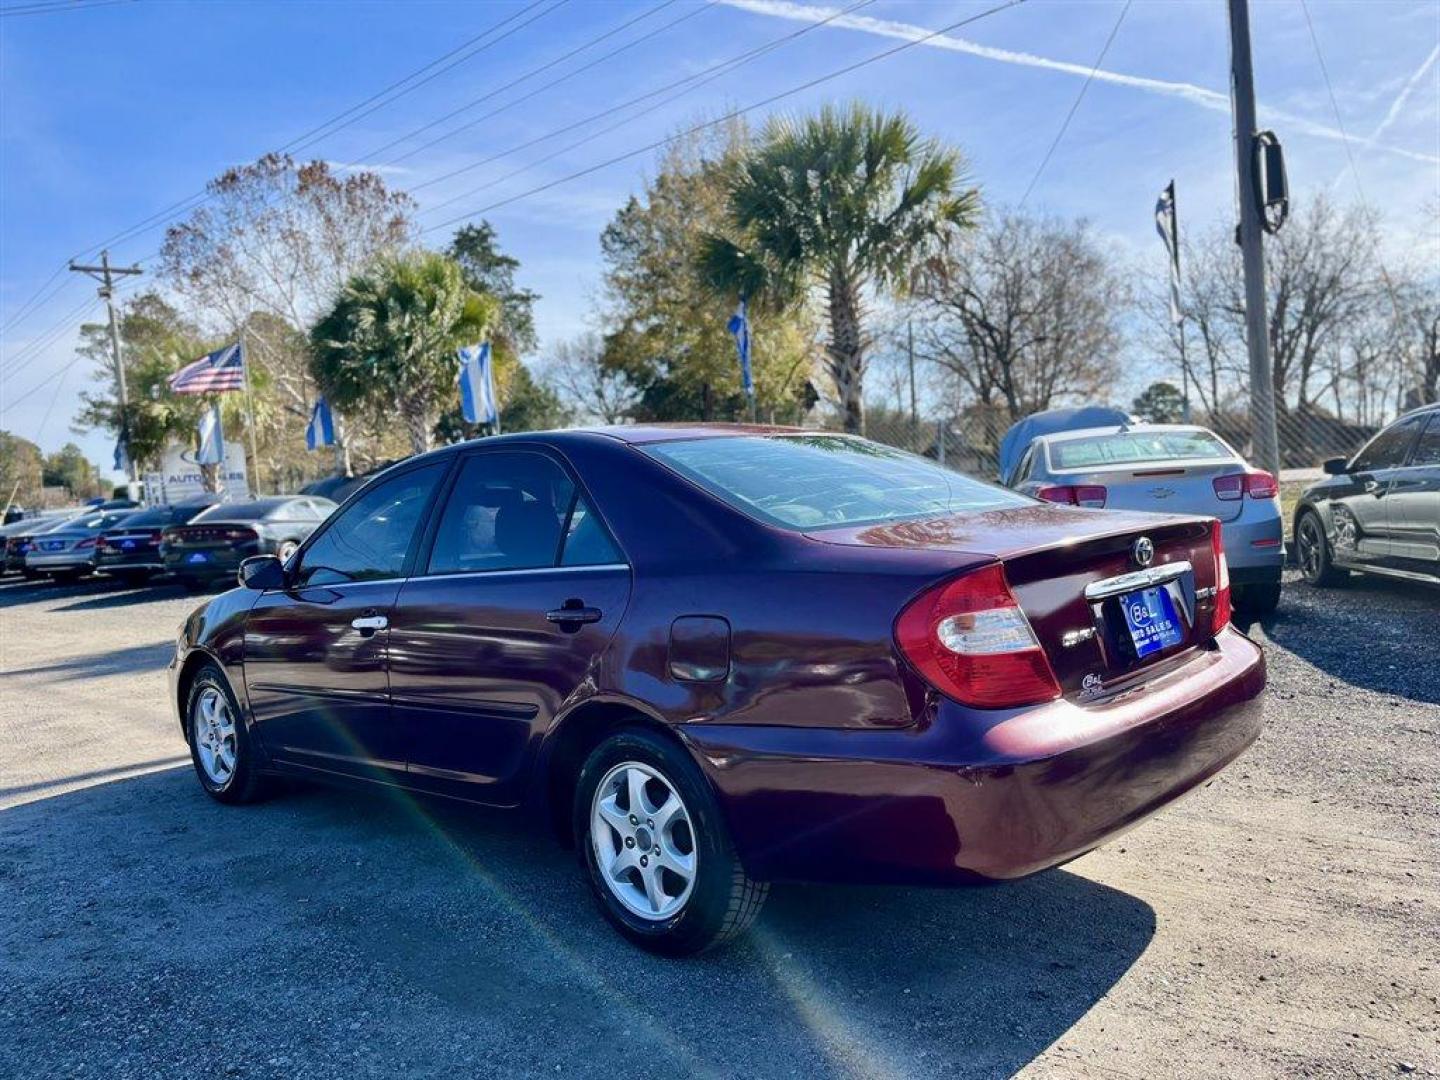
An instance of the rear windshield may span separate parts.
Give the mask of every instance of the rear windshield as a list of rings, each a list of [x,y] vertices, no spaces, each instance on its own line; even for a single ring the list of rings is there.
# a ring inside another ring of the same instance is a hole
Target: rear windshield
[[[775,525],[796,530],[854,526],[969,511],[1028,505],[1031,500],[941,467],[927,459],[849,436],[809,436],[731,436],[649,444],[640,448],[743,512]]]
[[[252,502],[220,504],[210,507],[191,518],[191,523],[199,524],[210,521],[229,521],[258,520],[280,516],[276,512],[289,505],[287,501],[259,501]]]
[[[1069,470],[1108,465],[1224,457],[1232,457],[1231,452],[1216,436],[1204,431],[1168,431],[1164,432],[1126,432],[1053,442],[1048,446],[1052,470]]]
[[[123,526],[127,528],[134,527],[142,527],[169,524],[172,519],[172,511],[168,506],[141,511],[131,515],[122,522]]]

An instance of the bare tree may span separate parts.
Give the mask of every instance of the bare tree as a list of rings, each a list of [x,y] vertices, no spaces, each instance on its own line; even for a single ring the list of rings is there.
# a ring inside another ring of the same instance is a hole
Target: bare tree
[[[161,253],[162,275],[188,303],[201,328],[216,334],[233,334],[248,322],[247,354],[291,415],[307,415],[314,389],[308,378],[304,333],[333,302],[348,278],[366,267],[378,255],[403,246],[413,237],[413,199],[388,189],[381,177],[368,171],[341,176],[320,160],[300,165],[286,155],[269,154],[251,164],[230,169],[206,185],[208,198],[185,221],[168,229]]]
[[[1106,398],[1114,383],[1122,339],[1120,321],[1129,298],[1126,283],[1113,258],[1094,237],[1086,222],[1022,216],[1011,212],[987,222],[973,241],[952,255],[933,260],[917,285],[916,353],[952,372],[983,411],[999,407],[1013,420],[1071,399]]]
[[[640,397],[639,390],[623,370],[605,363],[605,344],[599,335],[593,332],[586,332],[568,341],[561,341],[552,348],[541,368],[541,373],[556,388],[563,402],[580,416],[608,424],[623,423]]]

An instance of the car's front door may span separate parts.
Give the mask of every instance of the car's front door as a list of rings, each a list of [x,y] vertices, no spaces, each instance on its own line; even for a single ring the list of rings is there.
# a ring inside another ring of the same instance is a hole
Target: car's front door
[[[1429,413],[1428,422],[1413,447],[1408,462],[1398,470],[1389,495],[1394,553],[1400,568],[1433,576],[1440,576],[1440,411]]]
[[[289,588],[262,594],[246,621],[244,667],[247,692],[265,750],[281,762],[363,777],[402,781],[407,751],[403,734],[392,722],[386,669],[389,643],[388,622],[405,573],[416,550],[421,525],[450,463],[434,462],[399,473],[376,484],[323,529],[294,557]]]
[[[422,562],[402,588],[391,622],[391,686],[396,722],[410,734],[409,783],[417,788],[499,805],[516,803],[539,739],[564,704],[591,679],[629,599],[630,571],[613,540],[561,462],[546,452],[508,449],[471,452],[462,458],[441,512],[435,518]]]
[[[1395,557],[1391,520],[1392,490],[1424,418],[1412,418],[1381,431],[1352,461],[1345,477],[1345,484],[1331,494],[1331,507],[1335,554],[1338,561],[1354,564],[1390,565]]]

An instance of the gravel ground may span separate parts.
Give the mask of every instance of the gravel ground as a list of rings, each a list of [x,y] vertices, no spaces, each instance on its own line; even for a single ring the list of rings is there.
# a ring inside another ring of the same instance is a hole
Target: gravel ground
[[[629,949],[594,914],[572,859],[519,817],[476,813],[385,794],[303,789],[253,808],[223,809],[200,793],[164,700],[164,667],[176,626],[194,601],[167,587],[0,585],[0,1077],[245,1077],[587,1075],[1242,1077],[1440,1075],[1440,591],[1371,581],[1323,594],[1292,583],[1276,618],[1251,630],[1266,645],[1272,678],[1267,730],[1255,748],[1207,787],[1137,830],[1063,869],[1005,887],[966,890],[777,887],[756,929],[737,947],[691,961],[661,961]]]

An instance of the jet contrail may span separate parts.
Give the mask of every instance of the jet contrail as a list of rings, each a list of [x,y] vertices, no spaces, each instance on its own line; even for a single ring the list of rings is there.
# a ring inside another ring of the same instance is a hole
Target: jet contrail
[[[918,41],[933,32],[918,25],[860,15],[841,15],[833,8],[792,2],[788,0],[716,0],[721,4],[756,14],[793,21],[810,22],[831,19],[828,25],[895,39]],[[1043,69],[1084,78],[1092,76],[1091,67],[1052,59],[1036,54],[984,45],[955,35],[936,35],[921,42],[922,46],[963,53],[1006,64]],[[1100,69],[1093,70],[1093,80],[1184,100],[1208,110],[1230,114],[1229,95],[1190,83],[1156,79]],[[1274,109],[1260,108],[1265,118],[1281,122],[1290,129],[1343,143],[1345,135],[1337,129]],[[1440,164],[1440,157],[1378,143],[1372,138],[1352,140],[1407,158],[1429,164]]]

